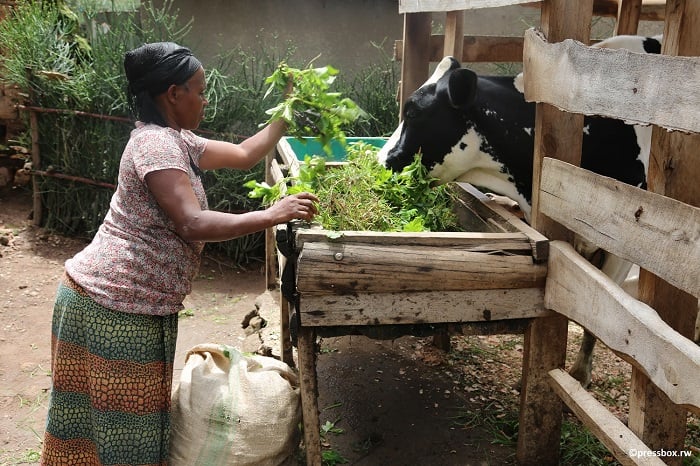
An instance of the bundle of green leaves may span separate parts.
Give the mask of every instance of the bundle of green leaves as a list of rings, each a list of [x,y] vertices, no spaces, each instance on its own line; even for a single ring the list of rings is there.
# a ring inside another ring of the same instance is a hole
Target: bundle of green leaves
[[[367,117],[366,113],[351,99],[329,90],[339,71],[331,66],[302,69],[292,68],[282,62],[264,82],[269,85],[265,98],[276,90],[286,92],[290,81],[293,85],[283,102],[265,112],[271,117],[261,126],[281,118],[288,123],[288,135],[299,137],[314,137],[318,139],[327,154],[331,153],[330,142],[335,139],[344,144],[346,136],[341,127]]]
[[[319,214],[316,219],[324,229],[336,231],[348,230],[355,231],[398,231],[409,232],[432,231],[457,231],[461,230],[453,210],[454,194],[448,185],[438,185],[429,175],[418,154],[412,163],[397,174],[377,162],[377,148],[366,143],[358,142],[347,147],[347,163],[339,167],[327,168],[323,157],[306,157],[300,168],[299,175],[285,179],[272,186],[252,180],[244,185],[250,189],[249,196],[262,199],[263,204],[268,205],[275,202],[285,194],[292,194],[305,191],[315,193],[319,198]]]

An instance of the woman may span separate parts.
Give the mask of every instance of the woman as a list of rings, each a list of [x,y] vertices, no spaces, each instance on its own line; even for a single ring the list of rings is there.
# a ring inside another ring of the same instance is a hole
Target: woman
[[[311,220],[316,213],[316,197],[307,193],[287,197],[267,209],[241,214],[229,214],[208,210],[199,170],[224,168],[249,169],[259,162],[275,145],[286,130],[285,122],[276,121],[240,144],[205,139],[192,133],[202,120],[206,106],[204,69],[187,48],[171,43],[149,43],[126,53],[124,63],[130,93],[139,118],[122,155],[117,188],[106,216],[92,242],[64,265],[66,273],[57,293],[52,326],[52,390],[42,456],[44,465],[167,464],[170,423],[170,401],[178,315],[198,268],[204,242],[231,239],[295,219]]]

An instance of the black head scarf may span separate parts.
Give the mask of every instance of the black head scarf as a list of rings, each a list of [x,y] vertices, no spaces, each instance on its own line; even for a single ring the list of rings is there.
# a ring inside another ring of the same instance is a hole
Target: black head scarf
[[[165,121],[158,110],[153,98],[163,93],[173,84],[178,85],[184,84],[202,66],[200,61],[194,57],[189,49],[172,42],[157,42],[143,45],[126,53],[124,59],[124,67],[128,83],[128,89],[132,98],[131,103],[141,121],[166,126]]]

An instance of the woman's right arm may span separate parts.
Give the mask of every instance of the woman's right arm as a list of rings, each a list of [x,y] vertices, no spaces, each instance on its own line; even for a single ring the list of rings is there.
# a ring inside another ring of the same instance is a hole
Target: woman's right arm
[[[315,204],[318,200],[313,194],[302,193],[284,198],[267,209],[240,214],[233,214],[201,209],[192,187],[188,174],[178,169],[166,169],[147,173],[146,183],[160,206],[174,223],[178,234],[186,241],[224,241],[263,230],[269,227],[295,219],[310,221],[318,213]]]

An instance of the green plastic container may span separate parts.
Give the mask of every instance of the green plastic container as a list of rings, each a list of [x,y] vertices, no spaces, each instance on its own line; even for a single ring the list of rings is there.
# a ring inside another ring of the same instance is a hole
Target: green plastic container
[[[303,140],[293,137],[284,137],[283,139],[291,149],[298,160],[303,161],[306,155],[324,157],[327,161],[336,162],[341,162],[345,161],[347,155],[345,149],[339,142],[335,140],[331,142],[331,149],[332,153],[329,155],[324,152],[320,143],[313,138],[303,138]],[[356,142],[363,142],[379,148],[383,147],[388,138],[378,137],[346,137],[346,143],[347,147]]]

